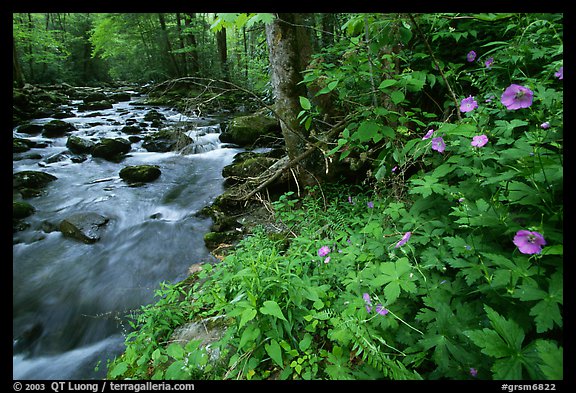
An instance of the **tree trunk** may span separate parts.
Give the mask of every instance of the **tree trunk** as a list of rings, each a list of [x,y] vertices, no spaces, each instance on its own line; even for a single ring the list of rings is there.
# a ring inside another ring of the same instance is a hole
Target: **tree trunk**
[[[167,68],[169,75],[174,76],[179,76],[180,74],[179,68],[176,60],[174,56],[166,27],[164,15],[163,13],[158,13],[158,17],[161,28],[163,50],[166,54],[169,60],[167,63]]]
[[[192,48],[190,52],[190,59],[188,63],[190,73],[193,77],[199,74],[199,61],[198,56],[197,43],[195,35],[190,31],[189,31],[192,27],[192,22],[195,18],[195,13],[188,13],[185,19],[185,25],[188,31],[186,33],[187,43]]]
[[[223,80],[228,81],[230,80],[229,76],[229,72],[227,58],[227,51],[226,32],[226,28],[221,28],[216,34],[217,44],[220,60],[221,68],[223,76]]]
[[[25,82],[24,79],[18,56],[16,47],[16,43],[13,36],[13,83],[14,83],[16,87],[23,87]]]
[[[181,52],[179,56],[181,60],[181,67],[183,76],[188,76],[188,69],[186,56],[184,52],[184,49],[186,45],[184,36],[182,32],[181,14],[177,12],[176,16],[177,32],[179,44]]]
[[[299,156],[306,148],[309,132],[301,126],[297,116],[302,109],[300,103],[300,96],[306,97],[307,93],[304,85],[298,83],[302,81],[301,72],[309,61],[310,55],[310,37],[301,24],[301,18],[299,14],[279,14],[272,22],[266,25],[266,36],[269,53],[271,76],[271,81],[276,98],[275,109],[280,121],[281,128],[288,156],[291,160]],[[319,161],[318,153],[304,158],[298,165],[305,170],[299,173],[299,180],[306,184],[314,184],[313,175],[322,173],[323,165]]]

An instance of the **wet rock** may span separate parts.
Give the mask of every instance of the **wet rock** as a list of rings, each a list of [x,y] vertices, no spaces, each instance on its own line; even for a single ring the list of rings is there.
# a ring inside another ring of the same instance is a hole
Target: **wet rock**
[[[13,174],[13,189],[19,190],[28,189],[40,189],[44,187],[51,182],[58,178],[48,173],[37,171],[22,171]]]
[[[91,153],[96,144],[93,141],[73,135],[72,135],[67,138],[66,146],[71,152],[79,154],[86,153]]]
[[[45,124],[44,123],[42,135],[48,137],[58,137],[62,136],[68,132],[72,131],[77,130],[75,126],[62,120],[55,119]]]
[[[112,109],[113,105],[110,101],[106,100],[101,100],[103,101],[98,101],[81,104],[78,106],[78,110],[81,111],[86,111]]]
[[[132,135],[142,133],[142,129],[140,127],[133,125],[125,125],[121,130],[121,132]]]
[[[23,133],[31,135],[36,135],[41,133],[43,129],[43,126],[38,124],[24,124],[20,126],[19,126],[17,130],[19,133]]]
[[[166,152],[178,150],[188,145],[194,141],[191,138],[183,132],[178,130],[165,129],[154,133],[145,137],[142,147],[151,152]]]
[[[272,144],[276,139],[281,138],[281,133],[278,121],[274,118],[261,113],[256,113],[251,115],[236,117],[229,122],[226,131],[220,135],[220,140],[225,143],[232,143],[241,146],[264,146]]]
[[[14,353],[28,352],[31,348],[34,343],[40,338],[44,330],[42,324],[39,322],[37,322],[25,329],[22,334],[15,339],[13,345],[13,349]]]
[[[21,138],[13,138],[13,153],[19,153],[24,152],[30,150],[30,146],[27,144],[25,139]]]
[[[158,166],[154,165],[137,165],[135,166],[129,166],[125,167],[120,171],[119,176],[125,181],[132,184],[137,183],[142,183],[154,181],[156,179],[160,176],[161,172]]]
[[[35,208],[30,204],[28,202],[22,201],[13,201],[13,218],[16,219],[20,219],[25,218],[31,215],[35,212]]]
[[[240,240],[242,236],[242,232],[234,230],[228,230],[230,231],[216,232],[209,232],[204,235],[204,241],[206,246],[209,250],[213,250],[220,247],[228,247],[236,243]]]
[[[115,162],[119,162],[124,154],[128,153],[131,149],[131,145],[130,141],[122,138],[102,138],[100,142],[95,145],[92,151],[92,156],[103,158],[107,160]]]
[[[72,215],[61,221],[59,228],[63,235],[70,238],[78,240],[85,243],[92,243],[96,242],[100,239],[105,226],[108,223],[109,219],[95,212],[85,212]]]

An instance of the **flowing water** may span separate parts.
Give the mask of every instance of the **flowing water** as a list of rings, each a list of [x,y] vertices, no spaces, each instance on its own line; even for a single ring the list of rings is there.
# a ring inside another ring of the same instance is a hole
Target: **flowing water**
[[[21,134],[14,130],[13,136],[48,143],[47,147],[34,149],[14,156],[27,157],[36,152],[43,158],[26,158],[13,161],[13,172],[29,170],[46,172],[58,177],[44,189],[44,194],[27,200],[37,211],[25,220],[31,227],[13,234],[13,379],[97,379],[106,376],[106,360],[122,353],[127,314],[152,301],[161,281],[176,282],[185,279],[189,266],[211,259],[202,239],[212,223],[208,219],[197,217],[196,213],[224,191],[221,171],[241,149],[221,145],[219,141],[220,119],[188,117],[171,109],[154,107],[167,118],[163,125],[176,125],[194,140],[185,152],[150,153],[142,147],[142,141],[133,142],[128,156],[118,164],[88,155],[84,162],[74,162],[65,154],[67,137],[51,138]],[[75,125],[78,130],[71,133],[85,138],[128,137],[120,131],[129,119],[139,122],[153,108],[128,102],[119,102],[111,109],[99,111],[100,115],[88,117],[75,109],[77,102],[72,102],[70,109],[78,116],[62,119]],[[63,236],[61,232],[53,229],[65,218],[77,212],[95,212],[109,219],[100,240],[92,244],[85,244]],[[138,187],[131,187],[119,177],[119,171],[126,165],[152,164],[160,166],[161,176],[154,181]],[[43,124],[53,119],[35,119],[32,123]],[[158,130],[148,127],[141,136]]]

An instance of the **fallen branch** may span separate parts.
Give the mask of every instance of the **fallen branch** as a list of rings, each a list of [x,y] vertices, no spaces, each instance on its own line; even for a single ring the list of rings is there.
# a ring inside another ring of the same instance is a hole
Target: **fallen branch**
[[[274,174],[245,196],[240,199],[243,200],[247,200],[263,189],[269,185],[279,177],[280,177],[283,172],[289,169],[302,160],[310,155],[323,144],[326,143],[323,141],[318,141],[310,146],[306,151],[291,160],[275,172]],[[349,117],[346,117],[334,126],[326,135],[327,139],[331,138],[344,129]]]

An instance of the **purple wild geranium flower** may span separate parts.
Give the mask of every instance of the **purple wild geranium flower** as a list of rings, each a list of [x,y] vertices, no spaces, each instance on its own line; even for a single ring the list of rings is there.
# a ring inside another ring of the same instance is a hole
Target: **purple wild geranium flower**
[[[363,296],[363,298],[365,302],[365,306],[367,313],[370,313],[372,308],[371,307],[372,305],[370,297],[368,293],[364,293]]]
[[[390,312],[381,305],[382,304],[377,304],[375,308],[376,313],[380,314],[380,315],[384,316]]]
[[[472,141],[471,144],[472,146],[479,147],[479,148],[484,146],[487,144],[488,140],[487,136],[485,135],[482,135],[478,136],[474,136]]]
[[[466,57],[468,62],[473,62],[475,60],[476,56],[476,52],[473,50],[471,50],[467,55]]]
[[[434,133],[434,130],[432,129],[430,129],[422,139],[423,140],[425,140],[431,138],[433,133]]]
[[[485,62],[486,69],[487,68],[491,68],[492,65],[494,61],[493,57],[488,58]]]
[[[398,248],[402,246],[407,243],[411,236],[411,232],[406,232],[402,238],[395,246],[395,248]]]
[[[327,264],[330,262],[331,258],[329,256],[325,258],[324,263]]]
[[[501,97],[501,103],[506,106],[507,110],[515,110],[523,108],[527,108],[532,105],[533,97],[533,93],[530,89],[516,84],[512,84],[508,87],[507,87]]]
[[[549,122],[545,122],[540,125],[540,126],[542,129],[546,129],[550,128],[550,124]]]
[[[469,97],[464,99],[461,101],[460,110],[462,112],[469,112],[473,110],[478,107],[478,105],[474,98],[475,97],[470,96]]]
[[[543,245],[546,245],[546,242],[542,234],[538,232],[525,230],[519,230],[514,237],[513,242],[518,248],[521,253],[526,254],[539,254]]]
[[[561,66],[558,71],[554,74],[554,75],[559,78],[557,79],[563,80],[563,66]]]
[[[329,247],[327,246],[322,246],[318,251],[318,255],[321,257],[323,257],[327,255],[331,251]]]
[[[445,149],[446,146],[444,141],[442,137],[432,138],[432,144],[431,146],[432,150],[435,150],[439,152],[439,153],[443,153]]]
[[[469,371],[471,376],[473,377],[477,377],[477,373],[478,373],[477,369],[473,368],[470,368]]]
[[[371,201],[367,202],[367,204],[368,208],[372,208],[370,209],[374,208],[374,203]]]

